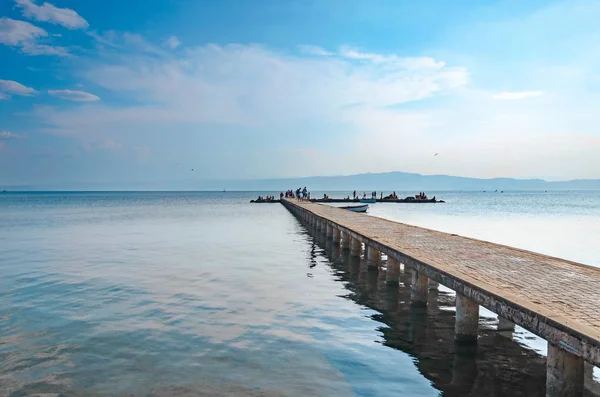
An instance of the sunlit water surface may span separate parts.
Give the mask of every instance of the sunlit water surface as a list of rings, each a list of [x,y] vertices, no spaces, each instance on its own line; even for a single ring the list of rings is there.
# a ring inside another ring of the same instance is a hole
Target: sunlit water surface
[[[319,237],[278,204],[248,204],[254,193],[0,193],[0,364],[0,396],[42,395],[90,396],[135,395],[223,396],[236,395],[277,396],[456,396],[471,395],[544,396],[544,343],[520,329],[510,336],[495,332],[495,315],[482,311],[482,329],[478,350],[464,350],[453,345],[453,292],[443,289],[431,294],[429,308],[424,312],[410,308],[408,288],[387,289],[383,272],[368,272],[363,264]],[[370,215],[515,246],[594,265],[600,265],[600,193],[485,193],[437,192],[437,197],[448,201],[444,204],[373,204]]]

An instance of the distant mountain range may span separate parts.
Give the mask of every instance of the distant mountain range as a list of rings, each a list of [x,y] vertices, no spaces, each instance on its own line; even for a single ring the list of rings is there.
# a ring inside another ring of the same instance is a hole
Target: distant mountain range
[[[369,191],[373,190],[422,191],[451,190],[600,190],[600,179],[560,181],[551,182],[540,179],[524,179],[502,178],[483,179],[442,175],[423,175],[414,173],[394,172],[387,173],[371,173],[342,176],[332,176],[253,180],[231,181],[220,181],[222,186],[230,190],[262,190],[275,191],[307,186],[311,191]],[[207,184],[207,188],[212,184]]]
[[[312,191],[393,191],[417,191],[456,190],[507,190],[600,190],[600,179],[575,180],[550,182],[540,179],[524,179],[502,178],[483,179],[442,175],[423,175],[414,173],[394,172],[387,173],[371,173],[341,176],[323,176],[290,178],[243,180],[192,180],[161,182],[113,183],[76,183],[49,185],[0,186],[0,190],[16,191],[55,190],[215,190],[280,191],[306,186]]]

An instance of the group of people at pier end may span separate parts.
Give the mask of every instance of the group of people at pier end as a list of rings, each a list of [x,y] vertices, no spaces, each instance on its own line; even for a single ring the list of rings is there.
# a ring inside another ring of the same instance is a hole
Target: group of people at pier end
[[[306,187],[302,188],[297,188],[295,191],[291,190],[286,191],[285,194],[282,191],[280,194],[280,199],[284,198],[297,198],[297,200],[302,201],[310,200],[310,191],[309,193]]]
[[[256,201],[261,202],[268,202],[273,201],[275,200],[275,196],[264,196],[264,197],[259,195]]]

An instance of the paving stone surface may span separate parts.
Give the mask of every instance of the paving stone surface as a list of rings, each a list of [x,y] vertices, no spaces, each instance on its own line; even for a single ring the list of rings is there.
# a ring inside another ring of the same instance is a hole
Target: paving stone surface
[[[600,269],[578,263],[515,248],[422,228],[320,204],[290,201],[320,216],[415,259],[489,292],[501,296],[509,301],[547,317],[589,337],[600,341]]]

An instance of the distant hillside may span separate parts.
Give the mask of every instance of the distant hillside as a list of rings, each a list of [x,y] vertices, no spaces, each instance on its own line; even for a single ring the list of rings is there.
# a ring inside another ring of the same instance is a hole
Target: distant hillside
[[[361,191],[430,191],[443,190],[555,190],[600,190],[600,179],[560,181],[556,182],[550,182],[539,179],[523,179],[503,178],[483,179],[451,176],[445,175],[424,175],[412,173],[396,172],[387,173],[371,173],[342,176],[322,176],[295,178],[263,179],[249,180],[196,180],[112,183],[78,183],[43,185],[0,186],[0,190],[81,190],[85,191],[94,190],[217,190],[280,191],[306,186],[312,191],[341,191],[350,192],[354,190]]]
[[[212,188],[218,189],[217,185],[230,190],[279,190],[306,186],[315,191],[386,190],[410,191],[461,190],[600,190],[600,179],[588,180],[577,180],[554,182],[549,182],[539,179],[522,179],[502,178],[484,179],[438,175],[424,175],[412,173],[396,172],[388,173],[372,173],[343,176],[310,177],[298,178],[235,181],[221,181]],[[210,188],[214,184],[206,182],[204,188]]]

